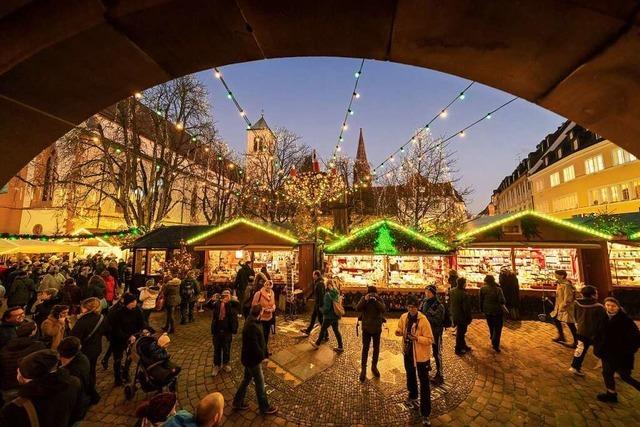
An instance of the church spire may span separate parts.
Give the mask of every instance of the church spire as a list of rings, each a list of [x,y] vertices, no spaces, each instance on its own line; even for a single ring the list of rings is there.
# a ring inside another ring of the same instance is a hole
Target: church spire
[[[368,181],[370,178],[371,171],[369,163],[367,158],[365,145],[362,128],[360,130],[358,145],[354,167],[354,183],[358,183],[362,181]]]

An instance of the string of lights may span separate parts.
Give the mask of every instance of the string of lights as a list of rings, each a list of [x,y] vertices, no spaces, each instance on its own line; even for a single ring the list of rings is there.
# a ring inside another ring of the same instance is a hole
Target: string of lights
[[[332,159],[329,165],[332,167],[334,166],[337,156],[337,152],[341,152],[341,144],[344,139],[344,133],[348,128],[348,120],[350,116],[354,115],[353,104],[354,100],[360,98],[360,94],[357,89],[361,76],[362,76],[365,59],[362,59],[358,70],[354,73],[355,79],[354,87],[351,94],[350,100],[340,127],[340,130],[337,143],[336,144],[332,155]]]
[[[241,106],[233,92],[231,90],[224,78],[220,70],[216,67],[214,67],[214,76],[219,80],[220,80],[227,92],[227,98],[233,101],[241,117],[243,118],[247,125],[248,130],[252,125],[251,121],[248,118],[245,110]]]
[[[76,234],[56,234],[52,235],[30,234],[0,233],[0,238],[11,240],[17,240],[21,239],[28,240],[35,240],[46,241],[63,239],[70,240],[80,240],[96,238],[103,238],[107,239],[111,237],[118,237],[123,238],[130,235],[141,235],[142,233],[140,229],[136,227],[121,230],[96,233]]]

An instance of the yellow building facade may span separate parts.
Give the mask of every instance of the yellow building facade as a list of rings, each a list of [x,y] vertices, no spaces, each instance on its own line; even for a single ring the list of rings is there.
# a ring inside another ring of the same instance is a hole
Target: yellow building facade
[[[529,171],[528,181],[532,192],[534,209],[562,218],[568,218],[573,216],[594,213],[621,214],[640,211],[640,160],[608,140],[604,140],[564,156],[561,148],[556,151],[553,163],[543,157],[538,165]]]

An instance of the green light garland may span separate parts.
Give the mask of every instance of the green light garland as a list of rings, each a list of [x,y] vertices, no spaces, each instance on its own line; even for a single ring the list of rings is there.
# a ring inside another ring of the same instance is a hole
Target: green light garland
[[[128,229],[99,233],[77,234],[60,234],[52,235],[30,234],[22,234],[0,233],[0,238],[4,238],[10,240],[36,240],[45,241],[65,239],[72,240],[81,240],[95,238],[103,238],[107,239],[115,236],[120,237],[124,237],[128,235],[136,235],[140,234],[140,230],[136,226]]]
[[[297,239],[289,235],[280,232],[268,227],[263,226],[247,219],[243,218],[239,218],[202,233],[186,241],[187,244],[191,245],[201,240],[240,224],[244,224],[256,229],[260,230],[277,237],[281,238],[294,244],[298,243]]]

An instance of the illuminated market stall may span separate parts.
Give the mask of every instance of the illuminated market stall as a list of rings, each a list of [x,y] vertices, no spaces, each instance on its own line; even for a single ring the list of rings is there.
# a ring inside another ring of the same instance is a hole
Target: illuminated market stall
[[[443,290],[449,266],[449,247],[440,240],[426,236],[389,220],[380,220],[326,246],[324,250],[325,271],[337,278],[345,298],[345,304],[353,307],[365,292],[368,285],[375,285],[390,309],[403,309],[407,294],[423,294],[426,285],[435,284]]]
[[[541,310],[542,291],[554,292],[556,287],[554,272],[558,270],[566,270],[568,277],[579,289],[586,284],[597,286],[601,295],[608,295],[611,283],[607,253],[607,243],[613,236],[597,229],[530,210],[516,213],[477,218],[465,224],[465,230],[457,236],[458,249],[455,259],[455,266],[460,276],[467,277],[468,289],[472,293],[481,286],[485,275],[492,274],[498,279],[499,272],[504,266],[517,274],[520,286],[521,308],[533,314]]]

